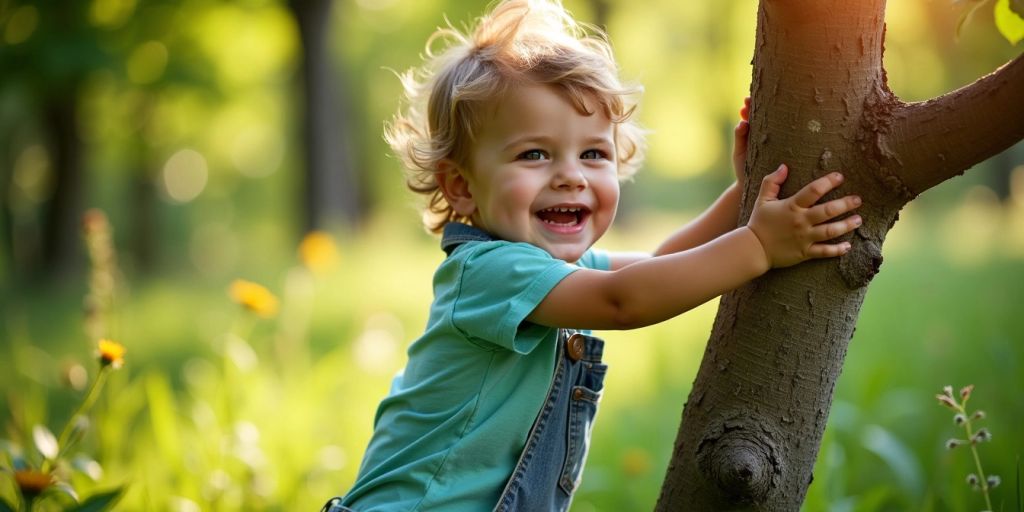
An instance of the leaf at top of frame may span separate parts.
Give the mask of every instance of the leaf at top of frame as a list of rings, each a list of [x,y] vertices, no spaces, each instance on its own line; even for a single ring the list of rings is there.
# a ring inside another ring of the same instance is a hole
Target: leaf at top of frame
[[[1000,33],[1012,44],[1015,45],[1024,38],[1024,17],[1019,13],[1024,12],[1024,0],[997,0],[994,9],[995,24]]]

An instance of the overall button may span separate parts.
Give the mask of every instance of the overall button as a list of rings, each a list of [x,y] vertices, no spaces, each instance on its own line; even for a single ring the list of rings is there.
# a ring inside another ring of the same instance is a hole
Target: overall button
[[[578,388],[574,390],[573,395],[573,399],[578,401],[582,399],[584,394],[582,390]]]
[[[574,333],[566,341],[566,351],[570,359],[575,362],[580,360],[584,354],[584,338],[582,334]]]

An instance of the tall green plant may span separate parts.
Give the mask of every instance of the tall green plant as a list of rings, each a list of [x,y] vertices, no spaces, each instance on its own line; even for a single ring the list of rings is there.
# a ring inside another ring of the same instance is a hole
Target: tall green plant
[[[1002,482],[998,475],[990,475],[986,476],[977,449],[977,445],[983,442],[991,441],[992,435],[987,428],[974,429],[976,422],[985,419],[985,411],[978,410],[972,413],[967,408],[967,403],[973,390],[974,385],[968,385],[959,391],[959,400],[953,395],[953,386],[945,386],[943,392],[935,396],[941,404],[955,411],[954,423],[965,430],[966,438],[951,438],[946,443],[947,449],[954,449],[960,446],[969,446],[977,473],[970,473],[966,478],[967,483],[976,491],[980,491],[984,498],[986,506],[985,512],[991,512],[993,509],[990,495],[990,491],[995,488]]]

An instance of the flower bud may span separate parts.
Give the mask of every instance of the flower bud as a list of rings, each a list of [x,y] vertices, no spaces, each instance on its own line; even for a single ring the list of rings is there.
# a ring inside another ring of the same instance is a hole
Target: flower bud
[[[962,414],[957,413],[954,417],[954,421],[955,425],[959,426],[963,425],[966,421],[966,417]]]
[[[986,413],[981,410],[977,410],[979,411],[974,412],[971,417],[972,420],[978,420],[983,419],[986,417]]]
[[[962,401],[966,401],[970,396],[974,388],[974,385],[968,385],[960,390],[960,396]]]
[[[982,428],[972,436],[971,440],[972,444],[989,441],[993,438],[987,428]]]
[[[953,397],[953,388],[951,385],[947,385],[943,387],[943,391],[945,395],[951,398]]]
[[[967,476],[966,481],[973,489],[977,490],[979,487],[979,479],[977,475],[972,473]]]
[[[946,441],[945,445],[946,449],[951,450],[965,443],[965,441],[953,438]]]
[[[936,394],[936,398],[940,403],[942,405],[954,410],[958,410],[959,408],[958,404],[949,396],[942,394]]]
[[[987,477],[986,482],[989,489],[993,489],[999,486],[1001,482],[1001,478],[996,475],[991,475]]]

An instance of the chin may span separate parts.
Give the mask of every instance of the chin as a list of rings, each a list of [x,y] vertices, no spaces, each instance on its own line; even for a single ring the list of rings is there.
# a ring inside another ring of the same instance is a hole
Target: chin
[[[545,250],[555,258],[570,263],[575,263],[582,257],[586,250],[587,249],[580,250],[560,248],[560,249],[545,248]]]

